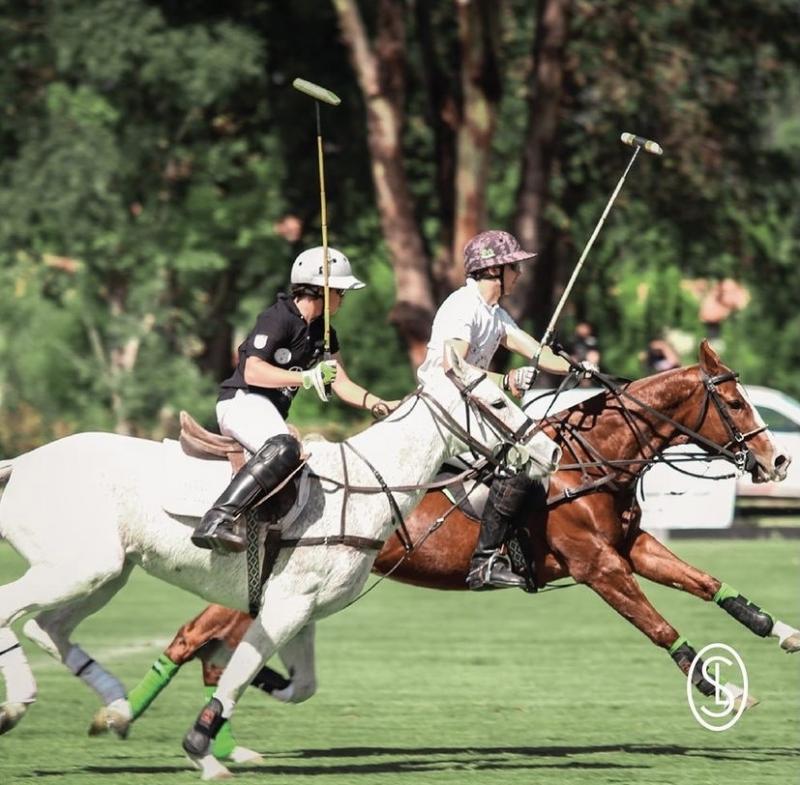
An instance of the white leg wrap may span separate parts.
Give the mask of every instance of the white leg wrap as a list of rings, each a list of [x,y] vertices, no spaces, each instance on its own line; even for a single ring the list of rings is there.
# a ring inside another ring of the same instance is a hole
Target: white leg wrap
[[[35,701],[37,688],[33,674],[17,638],[9,628],[0,629],[0,672],[6,684],[6,703],[31,703]]]
[[[798,630],[780,621],[776,621],[773,626],[770,635],[779,639],[779,643],[782,644],[793,635],[800,634]]]
[[[108,672],[77,645],[73,645],[64,659],[64,664],[78,677],[100,696],[104,704],[108,705],[117,700],[125,700],[126,696],[125,688],[117,678]]]

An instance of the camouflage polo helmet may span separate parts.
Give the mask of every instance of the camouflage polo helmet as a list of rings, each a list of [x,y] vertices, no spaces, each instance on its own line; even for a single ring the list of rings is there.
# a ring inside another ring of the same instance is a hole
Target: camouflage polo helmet
[[[489,230],[478,234],[467,243],[464,250],[464,258],[465,272],[468,276],[487,268],[531,260],[538,254],[522,250],[519,241],[510,233],[500,230]]]
[[[320,287],[324,285],[323,262],[323,248],[319,246],[304,251],[297,256],[292,267],[290,280],[292,284],[306,284]],[[365,284],[353,275],[349,259],[341,252],[329,246],[328,250],[328,281],[330,289],[351,290],[363,288]]]

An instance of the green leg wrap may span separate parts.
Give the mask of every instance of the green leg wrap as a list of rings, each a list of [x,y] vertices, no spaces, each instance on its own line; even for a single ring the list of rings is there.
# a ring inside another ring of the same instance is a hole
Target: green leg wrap
[[[774,617],[766,611],[755,604],[750,602],[736,590],[723,582],[720,588],[713,598],[717,604],[738,621],[760,637],[768,637],[775,623]]]
[[[688,640],[683,636],[679,636],[674,643],[669,647],[669,653],[672,657],[678,649],[685,644],[690,647],[691,645]]]
[[[212,753],[216,758],[220,759],[227,758],[232,752],[236,745],[236,742],[232,733],[230,721],[226,720],[220,728],[213,742]],[[209,701],[217,688],[214,686],[206,686],[204,689],[206,700]]]
[[[170,660],[166,655],[162,654],[153,664],[145,676],[128,694],[128,700],[131,707],[134,721],[140,716],[158,695],[169,683],[175,674],[179,670],[180,666]]]
[[[713,601],[719,605],[724,599],[739,597],[739,592],[727,584],[722,581],[720,588],[714,596]]]

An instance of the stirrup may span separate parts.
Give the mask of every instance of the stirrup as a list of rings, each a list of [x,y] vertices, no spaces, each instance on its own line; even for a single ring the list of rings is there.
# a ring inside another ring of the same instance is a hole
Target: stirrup
[[[525,579],[513,572],[509,559],[496,550],[486,559],[476,564],[468,574],[466,583],[469,589],[473,591],[481,591],[502,588],[520,588],[525,589],[526,585]]]
[[[201,524],[191,536],[192,543],[197,547],[214,551],[220,553],[240,553],[246,550],[246,538],[236,531],[237,525],[236,521],[222,515],[218,515],[216,520],[210,521],[208,525]]]

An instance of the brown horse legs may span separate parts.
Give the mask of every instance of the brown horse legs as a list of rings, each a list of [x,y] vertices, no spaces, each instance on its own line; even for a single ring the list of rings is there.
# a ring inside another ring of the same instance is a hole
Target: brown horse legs
[[[601,543],[593,559],[586,560],[584,552],[580,564],[573,564],[567,559],[571,575],[580,583],[586,584],[622,616],[628,620],[658,646],[668,649],[678,637],[678,633],[658,612],[649,601],[634,578],[629,563],[624,559],[609,545]]]
[[[712,600],[721,587],[720,581],[685,562],[647,532],[639,531],[627,555],[635,573],[656,583],[685,591],[705,601]]]
[[[787,652],[800,651],[800,632],[779,620],[771,614],[750,601],[730,586],[686,563],[648,533],[639,531],[628,553],[628,559],[636,573],[657,583],[682,590],[706,601],[712,600],[752,632],[762,637],[772,636],[778,638],[781,646]]]
[[[570,564],[570,571],[576,580],[589,586],[621,615],[629,621],[648,637],[656,645],[666,649],[683,674],[688,674],[697,654],[689,643],[660,615],[644,594],[631,571],[631,565],[618,552],[605,542],[595,542],[596,550],[593,558],[585,561],[585,551],[579,564]],[[714,693],[714,686],[702,676],[702,668],[695,668],[692,674],[692,682],[701,693],[708,695]]]

